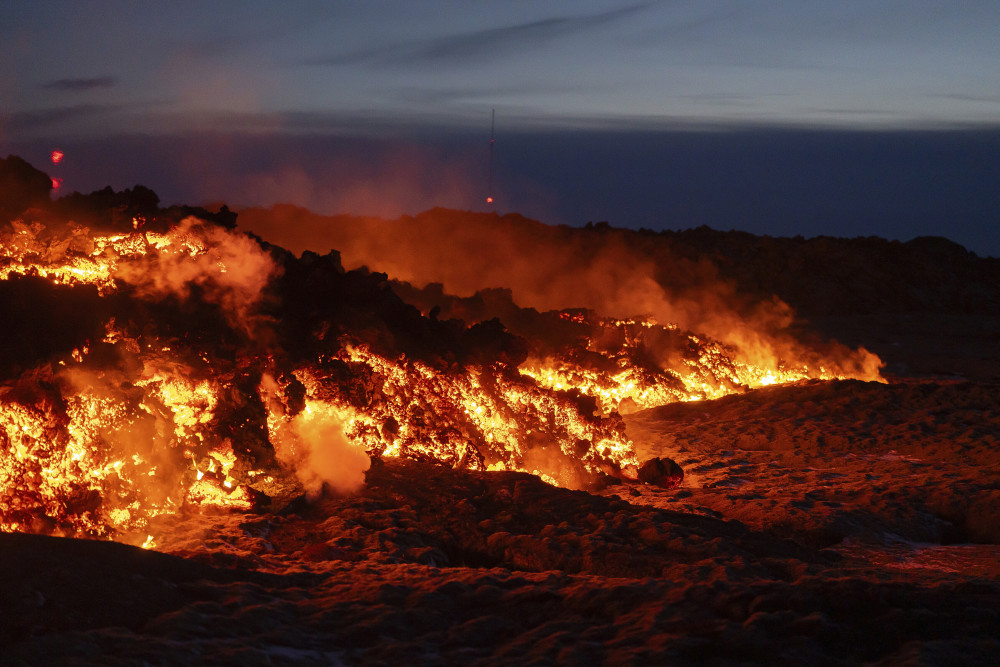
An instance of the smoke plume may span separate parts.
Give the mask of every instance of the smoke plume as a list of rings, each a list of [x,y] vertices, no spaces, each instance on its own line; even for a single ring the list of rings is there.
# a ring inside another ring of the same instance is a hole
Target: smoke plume
[[[388,220],[344,216],[322,217],[294,207],[277,206],[270,210],[252,209],[241,213],[240,224],[294,251],[339,249],[347,269],[364,265],[419,286],[441,282],[446,292],[467,297],[478,291],[499,286],[509,288],[517,305],[547,310],[584,307],[613,318],[646,315],[734,346],[741,361],[775,369],[781,361],[791,360],[836,371],[861,370],[865,379],[876,379],[879,359],[866,351],[828,345],[822,356],[787,331],[795,319],[791,307],[773,294],[768,299],[739,289],[734,281],[722,275],[715,263],[701,255],[693,256],[655,236],[612,229],[601,223],[588,230],[549,226],[514,215],[497,215],[435,209],[417,216]]]
[[[249,329],[253,313],[267,284],[280,273],[272,258],[250,237],[189,217],[182,221],[172,233],[180,242],[174,252],[160,252],[121,262],[115,276],[135,287],[140,296],[154,298],[174,295],[186,300],[196,288],[202,300],[219,305],[232,325]]]
[[[325,484],[336,493],[347,494],[357,491],[363,486],[365,479],[364,474],[370,464],[369,457],[364,450],[351,442],[345,434],[343,422],[332,412],[320,411],[307,408],[279,430],[274,445],[279,460],[293,468],[297,477],[310,496],[320,495]]]

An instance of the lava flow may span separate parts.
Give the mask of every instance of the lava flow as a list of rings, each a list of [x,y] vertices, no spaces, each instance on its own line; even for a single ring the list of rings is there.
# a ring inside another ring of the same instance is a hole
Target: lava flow
[[[159,514],[227,508],[250,510],[294,489],[299,493],[348,492],[361,486],[371,459],[403,456],[471,470],[521,470],[563,487],[586,488],[613,477],[633,476],[638,462],[620,414],[665,403],[711,398],[769,383],[845,375],[820,366],[781,361],[762,367],[739,360],[738,349],[648,319],[612,320],[586,310],[539,314],[543,328],[554,322],[563,328],[564,340],[544,339],[496,319],[468,322],[425,315],[396,295],[384,274],[344,270],[336,253],[298,257],[216,221],[156,212],[89,225],[60,218],[51,210],[28,209],[3,228],[0,244],[0,303],[8,317],[0,368],[0,530],[108,538],[155,547],[148,523]]]
[[[526,469],[562,485],[583,486],[593,474],[615,474],[635,460],[617,415],[598,415],[580,395],[544,389],[500,354],[472,345],[467,360],[423,359],[373,349],[329,313],[290,313],[284,324],[277,321],[283,296],[303,287],[281,266],[299,263],[278,249],[268,250],[246,237],[191,218],[161,234],[142,231],[139,223],[131,234],[96,234],[73,224],[57,235],[38,223],[14,222],[3,237],[5,298],[23,304],[26,295],[39,292],[45,300],[64,301],[89,311],[89,318],[71,323],[81,336],[74,348],[61,350],[56,336],[49,348],[11,363],[0,401],[4,452],[0,504],[3,529],[141,540],[150,517],[184,508],[218,506],[248,509],[272,489],[276,467],[293,470],[307,490],[319,492],[324,482],[347,491],[342,479],[362,480],[369,456],[408,456],[471,469]],[[311,277],[328,284],[346,280],[366,294],[379,289],[378,276],[347,274],[332,264]],[[417,322],[423,318],[384,290],[379,297]],[[516,339],[499,329],[488,334],[493,343],[515,346]],[[26,304],[20,314],[26,330],[36,329],[33,310]],[[483,331],[480,327],[451,332],[458,343]],[[330,456],[339,433],[344,445]],[[307,331],[288,326],[297,317]]]

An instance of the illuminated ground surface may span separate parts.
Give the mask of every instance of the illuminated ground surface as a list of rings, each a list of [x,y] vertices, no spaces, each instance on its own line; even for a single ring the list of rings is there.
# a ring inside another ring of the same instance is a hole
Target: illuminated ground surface
[[[989,384],[912,381],[885,386],[851,382],[779,387],[705,403],[669,406],[638,413],[627,420],[641,457],[671,454],[686,468],[687,478],[678,490],[613,485],[598,495],[556,489],[521,473],[463,473],[423,464],[393,462],[370,471],[366,489],[354,497],[286,506],[282,512],[169,517],[162,520],[160,549],[184,561],[115,544],[69,541],[54,549],[49,538],[1,534],[4,572],[31,563],[3,595],[3,638],[9,659],[35,663],[72,655],[84,662],[237,662],[247,664],[464,663],[645,663],[662,661],[784,663],[881,661],[988,662],[1000,648],[1000,537],[997,533],[1000,393]]]
[[[988,662],[1000,648],[1000,404],[994,260],[980,260],[939,239],[897,246],[878,241],[768,240],[693,230],[677,253],[672,239],[591,229],[574,232],[519,219],[481,221],[499,250],[523,236],[519,265],[437,245],[469,227],[462,212],[446,212],[436,240],[415,227],[426,248],[501,270],[481,288],[524,278],[570,291],[535,295],[557,310],[533,311],[502,289],[453,298],[438,288],[390,284],[385,274],[344,270],[337,254],[295,256],[240,235],[223,211],[201,224],[157,208],[149,220],[110,215],[111,236],[68,224],[12,224],[2,240],[4,314],[0,435],[4,458],[0,537],[0,663],[299,664],[751,663]],[[674,458],[688,473],[678,489],[622,484],[634,464],[655,456]],[[684,317],[690,332],[660,320],[602,319],[577,306]],[[784,305],[766,295],[784,292],[809,309],[791,330]],[[428,257],[397,242],[374,250],[379,261],[394,247],[400,263]],[[25,535],[19,532],[86,535],[150,547]],[[876,359],[863,346],[887,361],[888,384],[871,383]],[[712,341],[713,331],[746,348],[743,354]],[[591,493],[551,487],[543,479],[592,489]],[[81,196],[78,203],[112,207],[115,202]],[[367,451],[383,453],[366,475]],[[574,241],[553,265],[560,239]],[[735,270],[721,281],[713,261]],[[325,484],[340,491],[305,497]]]

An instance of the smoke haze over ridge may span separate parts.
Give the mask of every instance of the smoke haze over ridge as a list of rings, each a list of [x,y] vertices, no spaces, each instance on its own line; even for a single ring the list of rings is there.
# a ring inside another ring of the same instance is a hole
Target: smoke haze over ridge
[[[136,134],[61,142],[20,140],[8,135],[0,148],[42,165],[56,146],[66,153],[65,161],[47,170],[64,181],[60,193],[152,183],[164,202],[192,204],[223,201],[241,207],[292,203],[325,215],[346,214],[392,217],[415,214],[437,206],[466,210],[514,212],[549,223],[577,226],[604,221],[621,228],[686,229],[702,226],[777,236],[876,236],[904,241],[920,236],[944,236],[983,256],[1000,256],[1000,230],[996,184],[1000,175],[1000,133],[994,129],[959,129],[928,131],[857,131],[720,126],[669,130],[627,126],[614,130],[544,128],[529,132],[509,130],[498,115],[493,185],[496,207],[487,207],[489,116],[480,128],[369,124],[296,130],[295,124],[254,131],[211,127],[198,132]]]
[[[436,209],[414,217],[389,220],[343,216],[325,218],[294,207],[279,206],[269,210],[253,209],[242,212],[244,227],[297,251],[337,248],[347,267],[365,266],[420,287],[434,282],[443,284],[444,291],[463,297],[495,286],[509,289],[515,303],[543,311],[585,307],[605,316],[625,318],[649,314],[662,324],[673,324],[736,346],[747,363],[772,367],[789,358],[809,360],[814,356],[788,331],[795,318],[789,306],[776,297],[741,291],[732,279],[724,277],[711,259],[703,256],[689,257],[666,241],[600,226],[584,230],[549,226],[514,215],[502,216]],[[843,372],[877,378],[878,359],[863,349],[854,351],[833,344],[812,361],[839,364]]]

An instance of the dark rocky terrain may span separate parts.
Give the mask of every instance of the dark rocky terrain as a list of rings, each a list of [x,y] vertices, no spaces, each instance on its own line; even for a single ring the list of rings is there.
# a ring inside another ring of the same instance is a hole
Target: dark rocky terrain
[[[681,318],[685,326],[718,331],[739,319],[822,348],[832,339],[873,350],[887,362],[888,383],[810,380],[702,401],[666,404],[623,417],[640,460],[669,456],[685,470],[681,485],[670,488],[613,478],[593,493],[556,488],[527,473],[469,471],[408,459],[374,459],[358,492],[307,497],[287,470],[274,488],[292,489],[244,511],[191,507],[155,518],[156,552],[105,541],[0,532],[0,662],[7,664],[993,664],[1000,644],[1000,259],[977,257],[943,239],[776,239],[703,229],[656,233],[594,225],[578,230],[521,219],[441,210],[397,221],[327,218],[286,207],[240,212],[235,224],[291,251],[270,247],[286,268],[280,290],[291,320],[274,330],[291,354],[320,354],[323,331],[362,331],[386,352],[403,349],[443,368],[475,358],[508,363],[526,352],[510,330],[544,327],[546,308],[620,308]],[[227,334],[226,343],[205,342],[205,326],[162,330],[229,361],[233,381],[260,371],[237,357],[257,344],[216,312],[163,300],[170,323],[198,314]],[[40,315],[31,345],[16,331],[2,338],[5,383],[73,344],[54,335],[51,348],[38,343],[59,321]],[[137,189],[87,198],[105,225],[128,224],[133,206],[166,227],[191,211],[170,211]],[[4,313],[32,311],[33,279],[23,278],[0,291]],[[64,298],[83,305],[74,325],[85,333],[102,306],[87,289]],[[39,219],[64,215],[43,193],[10,203],[11,210],[37,207]],[[232,228],[228,213],[204,211],[219,227]],[[449,317],[461,311],[475,328],[457,328]],[[259,432],[245,438],[263,448]]]

